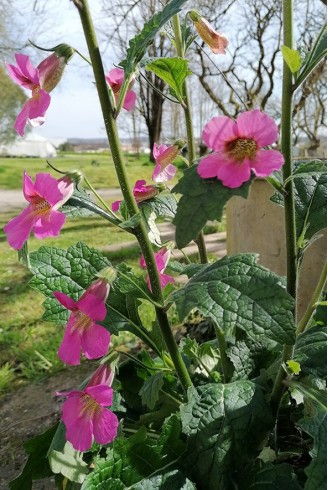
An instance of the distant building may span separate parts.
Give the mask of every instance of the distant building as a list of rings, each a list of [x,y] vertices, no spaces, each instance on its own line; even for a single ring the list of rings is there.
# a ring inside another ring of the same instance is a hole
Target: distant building
[[[36,133],[30,132],[24,138],[15,140],[14,142],[6,145],[0,145],[0,155],[6,157],[30,157],[49,158],[53,158],[57,156],[57,151],[53,144],[45,138],[41,136]]]

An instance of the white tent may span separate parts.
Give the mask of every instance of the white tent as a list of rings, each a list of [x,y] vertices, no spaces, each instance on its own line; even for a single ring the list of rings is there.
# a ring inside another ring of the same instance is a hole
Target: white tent
[[[22,139],[16,139],[13,143],[6,145],[0,145],[0,156],[25,157],[32,157],[49,158],[56,157],[57,153],[55,147],[45,138],[35,133],[31,132]]]

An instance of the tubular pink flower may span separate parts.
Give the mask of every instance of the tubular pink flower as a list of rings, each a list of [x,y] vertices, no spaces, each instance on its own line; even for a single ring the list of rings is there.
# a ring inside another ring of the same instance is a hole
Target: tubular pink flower
[[[50,104],[51,99],[49,94],[59,82],[61,78],[66,65],[66,60],[64,56],[59,56],[55,53],[53,53],[39,64],[37,68],[33,67],[28,56],[16,53],[15,55],[17,66],[6,64],[7,70],[10,76],[15,82],[23,87],[32,91],[32,96],[25,104],[22,110],[15,120],[14,128],[22,137],[26,124],[29,123],[33,126],[41,126],[45,121],[45,114]]]
[[[59,348],[58,353],[59,358],[66,364],[76,365],[80,364],[80,356],[81,350],[89,360],[101,357],[107,353],[110,342],[110,333],[102,326],[95,322],[104,320],[106,316],[106,309],[105,302],[107,298],[109,290],[109,285],[101,285],[99,281],[106,282],[104,279],[99,279],[88,288],[77,302],[72,299],[63,293],[57,291],[53,293],[57,300],[66,308],[72,312],[68,321],[63,340]]]
[[[120,90],[123,84],[124,78],[124,70],[120,68],[115,68],[110,71],[106,77],[106,81],[111,87],[115,97],[117,103],[120,94]],[[132,79],[129,85],[129,89],[126,94],[123,104],[123,108],[128,111],[132,111],[134,108],[136,103],[136,99],[137,95],[134,91],[130,90],[135,82],[135,78]]]
[[[98,444],[108,444],[113,441],[117,434],[117,430],[119,422],[115,414],[105,407],[112,405],[113,389],[106,384],[92,385],[90,381],[86,388],[80,391],[76,390],[64,394],[69,398],[63,403],[62,419],[66,427],[66,438],[76,450],[83,452],[88,450],[92,445],[93,438]]]
[[[164,144],[158,146],[155,142],[154,144],[153,151],[153,155],[155,159],[156,165],[152,175],[152,180],[158,183],[165,182],[171,180],[175,176],[176,172],[176,167],[172,163],[177,156],[180,152],[180,148],[178,145],[168,146]]]
[[[196,11],[190,11],[189,14],[199,35],[204,42],[208,45],[214,54],[226,54],[226,49],[229,43],[227,37],[222,33],[215,31],[208,21],[204,18]]]
[[[111,388],[114,378],[115,374],[115,370],[112,370],[111,365],[107,362],[104,363],[99,365],[95,372],[93,374],[88,384],[89,386],[93,386],[101,384],[104,384]]]
[[[171,254],[171,250],[166,248],[167,247],[162,247],[158,252],[154,254],[156,266],[158,270],[159,274],[161,287],[163,288],[169,283],[176,283],[173,277],[169,275],[164,274],[164,271],[169,261]],[[145,269],[147,266],[144,258],[142,255],[140,262],[141,267]],[[146,281],[150,290],[152,290],[149,277],[147,274]]]
[[[24,171],[23,184],[23,191],[25,198],[29,204],[20,215],[14,218],[7,223],[4,228],[10,246],[16,250],[20,250],[29,237],[32,229],[36,238],[42,239],[53,236],[57,236],[65,222],[66,215],[56,210],[61,206],[71,197],[74,189],[73,183],[66,177],[59,180],[54,179],[50,174],[42,173],[36,174],[35,184]]]
[[[215,151],[201,159],[197,169],[198,174],[203,178],[218,178],[226,186],[230,188],[237,188],[250,179],[252,170],[257,177],[264,177],[281,168],[284,162],[283,156],[278,150],[264,150],[260,148],[273,144],[278,138],[278,127],[273,119],[258,109],[241,113],[235,121],[225,116],[215,117],[211,119],[204,129],[202,137],[206,145]]]
[[[134,186],[133,193],[133,194],[137,203],[138,204],[143,201],[150,199],[156,196],[159,192],[159,191],[155,186],[151,185],[145,185],[147,181],[143,180],[137,180]],[[123,201],[119,200],[112,203],[112,210],[115,212],[119,210],[120,204]]]

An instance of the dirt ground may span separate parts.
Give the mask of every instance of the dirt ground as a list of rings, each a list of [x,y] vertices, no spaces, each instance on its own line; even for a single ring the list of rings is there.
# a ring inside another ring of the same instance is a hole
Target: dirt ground
[[[53,376],[35,384],[27,386],[13,393],[3,396],[0,401],[0,490],[7,490],[9,481],[18,476],[26,460],[23,443],[34,436],[40,434],[60,419],[62,399],[54,396],[55,391],[63,391],[77,388],[86,377],[91,373],[90,364],[83,364],[77,367],[69,367]],[[55,490],[54,479],[46,479],[34,483],[33,490]]]

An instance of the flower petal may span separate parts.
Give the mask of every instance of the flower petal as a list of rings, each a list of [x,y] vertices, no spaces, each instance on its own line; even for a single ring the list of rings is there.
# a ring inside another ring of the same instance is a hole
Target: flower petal
[[[89,386],[85,388],[85,392],[93,398],[99,405],[108,407],[112,405],[113,397],[113,389],[106,384],[100,384],[93,386]]]
[[[59,235],[60,231],[64,224],[66,220],[66,215],[63,213],[58,211],[50,210],[47,214],[41,215],[34,225],[33,230],[35,237],[39,239],[43,239],[47,237],[54,237]]]
[[[62,419],[65,424],[66,428],[76,425],[76,421],[83,408],[83,402],[81,398],[85,393],[82,391],[77,391],[75,393],[73,392],[68,393],[69,398],[64,401],[62,408]],[[59,396],[66,396],[66,393],[62,394],[60,392]]]
[[[55,297],[59,302],[62,305],[67,309],[72,311],[76,309],[76,302],[71,298],[65,294],[61,292],[57,291],[54,291],[53,294]]]
[[[31,102],[32,99],[29,99],[24,105],[21,111],[18,115],[15,121],[14,127],[17,132],[20,136],[24,136],[24,130],[27,123],[27,121],[29,117],[29,113]]]
[[[72,445],[76,450],[83,452],[88,450],[92,445],[92,440],[93,426],[92,419],[86,414],[83,416],[77,417],[75,423],[66,428],[66,438]],[[64,403],[67,403],[75,398],[71,398]]]
[[[224,157],[219,153],[215,152],[201,159],[198,165],[197,170],[198,175],[202,178],[210,178],[217,177],[217,171],[218,167],[224,159]]]
[[[165,182],[171,180],[175,175],[177,170],[176,167],[172,164],[168,164],[163,170],[158,162],[156,165],[152,175],[152,180],[158,183]]]
[[[81,343],[81,339],[78,331],[72,331],[72,327],[74,326],[74,319],[73,315],[70,315],[64,335],[63,339],[58,351],[58,356],[65,364],[74,365],[79,365],[80,363]]]
[[[117,416],[114,413],[107,409],[103,409],[103,410],[96,413],[93,419],[93,432],[95,441],[99,444],[107,444],[113,441],[117,434],[117,430],[119,423]]]
[[[101,357],[107,354],[110,341],[110,333],[103,326],[93,323],[89,329],[84,330],[81,336],[81,342],[82,350],[85,355],[88,359],[96,359]]]
[[[160,273],[159,276],[160,276],[160,280],[161,288],[163,288],[169,283],[175,283],[175,279],[172,276],[165,274]]]
[[[132,111],[135,107],[137,96],[135,92],[133,91],[127,91],[123,104],[123,108],[128,111]]]
[[[103,299],[99,298],[91,293],[83,295],[78,301],[77,304],[77,308],[88,316],[95,321],[103,321],[106,316],[107,310]]]
[[[43,198],[52,206],[53,206],[64,197],[58,186],[58,181],[48,173],[37,173],[34,188],[38,195]]]
[[[235,139],[238,138],[238,132],[236,122],[226,116],[221,116],[219,117],[214,117],[206,124],[202,134],[202,138],[205,144],[210,148],[217,151],[224,151],[226,143]]]
[[[38,196],[38,193],[36,192],[34,188],[34,184],[30,176],[24,170],[23,179],[23,190],[24,196],[27,201],[31,202],[34,200],[31,198]]]
[[[115,68],[111,70],[110,70],[107,76],[106,75],[106,79],[109,84],[109,85],[116,84],[121,86],[123,82],[124,78],[124,70],[120,68]]]
[[[31,98],[30,101],[29,118],[32,119],[38,118],[44,116],[50,104],[51,100],[51,99],[50,95],[46,92],[44,90],[40,89],[37,95]]]
[[[112,211],[117,212],[119,211],[120,205],[122,202],[122,200],[118,200],[114,202],[113,202],[111,206]]]
[[[245,112],[242,112],[237,118],[237,124],[239,137],[242,138],[253,139],[257,143],[258,149],[273,143],[278,139],[278,128],[274,120],[266,114],[257,109]]]
[[[35,216],[34,210],[32,205],[29,206],[23,210],[21,214],[11,220],[5,225],[4,230],[6,234],[9,245],[16,250],[20,250],[29,237],[30,234],[36,219]]]
[[[250,161],[248,159],[244,159],[244,161],[240,163],[231,160],[227,160],[221,164],[217,169],[217,178],[222,181],[223,185],[230,188],[237,188],[250,179],[251,175]]]
[[[20,85],[28,89],[32,90],[34,87],[39,85],[39,76],[38,71],[31,63],[28,56],[18,53],[15,55],[17,66],[6,64],[7,71],[12,79],[13,80]]]
[[[284,163],[284,159],[282,154],[278,151],[274,150],[259,150],[256,155],[255,159],[251,160],[251,168],[254,172],[257,177],[265,177],[271,174],[273,171],[278,170],[282,167]]]

